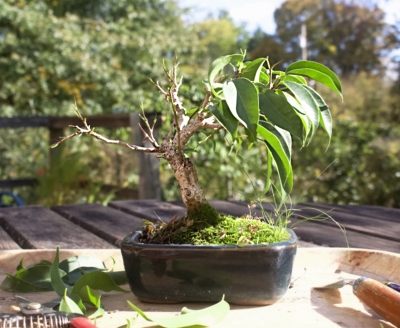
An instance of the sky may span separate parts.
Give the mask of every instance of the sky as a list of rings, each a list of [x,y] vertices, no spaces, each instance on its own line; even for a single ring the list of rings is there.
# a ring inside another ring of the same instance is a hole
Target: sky
[[[210,12],[217,13],[222,9],[227,9],[236,24],[245,23],[248,31],[252,32],[258,27],[268,34],[274,34],[276,28],[273,16],[274,12],[285,0],[178,0],[182,8],[183,7],[193,7],[197,8],[187,17],[196,21],[199,21],[205,18]],[[394,23],[396,18],[400,19],[400,0],[374,0],[386,13],[386,19],[388,23]]]

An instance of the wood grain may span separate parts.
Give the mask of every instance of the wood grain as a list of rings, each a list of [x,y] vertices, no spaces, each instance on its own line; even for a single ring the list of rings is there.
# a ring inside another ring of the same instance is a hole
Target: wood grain
[[[110,207],[106,207],[99,204],[82,204],[78,205],[65,205],[52,207],[53,210],[74,223],[82,227],[101,238],[118,247],[119,247],[123,238],[127,236],[129,232],[135,230],[142,224],[143,220],[137,216],[128,214]]]
[[[113,248],[114,246],[100,238],[42,206],[23,206],[21,207],[15,207],[5,208],[1,210],[0,223],[2,227],[17,243],[21,248],[30,249],[55,249],[56,247],[73,249],[80,248]]]
[[[160,219],[166,222],[168,222],[176,216],[180,217],[186,213],[186,209],[180,206],[165,202],[153,200],[138,200],[134,201],[112,201],[107,205],[114,208],[150,221],[156,222]]]

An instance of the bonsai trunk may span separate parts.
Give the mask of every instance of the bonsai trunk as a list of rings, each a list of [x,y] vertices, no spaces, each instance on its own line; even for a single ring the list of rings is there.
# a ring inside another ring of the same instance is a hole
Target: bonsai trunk
[[[172,169],[180,187],[182,199],[187,209],[187,216],[190,220],[208,222],[211,224],[216,223],[219,216],[218,212],[209,204],[205,197],[204,192],[199,183],[197,172],[195,166],[191,160],[173,146],[171,146],[169,150],[164,155],[164,157],[168,162]]]

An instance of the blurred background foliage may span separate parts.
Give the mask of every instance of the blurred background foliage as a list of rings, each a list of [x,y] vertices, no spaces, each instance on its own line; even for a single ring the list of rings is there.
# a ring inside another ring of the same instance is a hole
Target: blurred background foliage
[[[400,97],[399,58],[394,55],[399,48],[399,24],[386,24],[384,12],[371,1],[327,0],[287,0],[275,11],[276,33],[268,34],[261,30],[248,31],[245,25],[236,25],[226,10],[196,22],[187,22],[184,18],[189,8],[181,8],[176,0],[2,0],[0,6],[0,116],[72,115],[71,105],[75,100],[85,116],[96,114],[139,111],[141,102],[147,111],[161,111],[166,105],[147,78],[164,81],[161,62],[172,59],[175,53],[179,56],[180,72],[184,77],[181,95],[187,108],[203,102],[203,87],[201,82],[206,76],[208,65],[217,57],[247,49],[248,59],[268,56],[271,63],[278,63],[282,70],[292,61],[302,59],[300,40],[302,25],[307,29],[307,58],[327,65],[340,75],[343,83],[344,103],[318,85],[315,86],[331,106],[334,123],[334,134],[328,150],[325,137],[318,135],[307,149],[294,148],[293,160],[295,179],[293,201],[313,201],[345,204],[354,203],[400,207]],[[134,188],[138,183],[137,160],[135,156],[121,148],[103,145],[89,138],[73,140],[49,163],[47,129],[0,129],[0,180],[25,177],[37,177],[39,186],[15,189],[27,203],[39,203],[48,206],[64,203],[91,202],[106,202],[116,196],[113,192],[101,192],[101,184],[113,185],[116,189],[128,186]],[[229,145],[224,134],[220,133],[204,143],[205,135],[196,135],[190,147],[197,150],[191,154],[198,168],[200,178],[209,198],[250,200],[263,191],[265,178],[264,149],[254,148],[237,153]],[[162,161],[161,172],[164,199],[169,200],[180,198],[179,191],[169,168]],[[130,142],[131,129],[98,130],[106,135]],[[168,125],[168,115],[163,117],[164,127]]]

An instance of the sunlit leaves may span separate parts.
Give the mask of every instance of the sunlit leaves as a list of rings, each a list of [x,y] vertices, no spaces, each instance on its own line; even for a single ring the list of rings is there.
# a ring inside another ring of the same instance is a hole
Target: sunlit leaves
[[[161,318],[152,318],[148,315],[147,315],[140,309],[130,302],[128,300],[128,303],[132,308],[134,310],[147,321],[152,322],[157,325],[162,327],[169,328],[199,327],[211,327],[215,325],[219,322],[226,316],[229,311],[230,307],[228,303],[223,299],[216,304],[200,310],[192,310],[187,308],[183,308],[180,315],[176,316]]]
[[[242,69],[241,74],[241,76],[257,83],[258,82],[260,81],[260,74],[261,76],[263,66],[265,62],[265,58],[260,58],[245,64],[247,65]]]
[[[276,94],[271,90],[268,89],[259,95],[259,100],[260,112],[268,118],[271,122],[279,127],[288,131],[301,140],[303,139],[303,125],[301,120],[298,115],[293,108],[286,99],[286,98]]]
[[[319,109],[317,104],[315,100],[307,88],[303,85],[291,82],[287,82],[286,84],[290,90],[294,95],[301,105],[301,107],[304,111],[305,115],[308,117],[311,123],[311,132],[310,136],[312,137],[316,131],[318,127],[319,123]]]
[[[289,65],[286,70],[286,74],[305,76],[315,80],[325,85],[337,93],[342,97],[342,88],[341,83],[335,73],[325,66],[319,63],[310,61],[299,61]]]
[[[238,78],[223,85],[223,91],[226,101],[233,116],[241,123],[245,126],[250,133],[251,141],[256,140],[257,128],[259,117],[258,90],[250,80],[243,78]]]
[[[276,129],[273,125],[269,123],[264,121],[260,121],[260,124],[257,129],[258,133],[263,137],[264,141],[272,155],[278,172],[282,188],[286,193],[290,193],[292,189],[293,185],[293,174],[291,165],[290,161],[291,155],[291,142],[284,130],[280,130]]]
[[[215,60],[211,65],[209,69],[208,76],[208,82],[213,93],[215,93],[215,88],[220,88],[222,87],[222,83],[220,81],[216,81],[216,77],[221,73],[225,66],[231,63],[239,63],[243,61],[244,57],[244,55],[236,54],[234,55],[230,55],[221,57]]]
[[[208,108],[210,111],[224,127],[234,138],[236,137],[236,133],[238,128],[238,121],[233,115],[229,109],[228,105],[227,105],[226,101],[221,101],[219,104],[215,105],[210,105]]]

